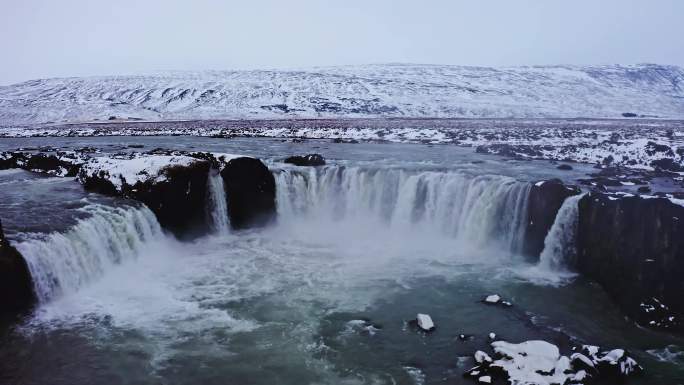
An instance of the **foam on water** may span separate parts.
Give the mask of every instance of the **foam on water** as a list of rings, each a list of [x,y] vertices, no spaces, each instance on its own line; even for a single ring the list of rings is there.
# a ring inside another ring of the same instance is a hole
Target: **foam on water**
[[[149,241],[162,236],[162,231],[153,213],[145,207],[112,207],[96,204],[82,208],[91,216],[81,220],[65,233],[56,232],[40,237],[21,242],[15,245],[24,257],[29,267],[39,302],[44,303],[57,296],[75,292],[84,285],[102,276],[112,266],[137,257],[139,250]]]
[[[538,263],[533,266],[525,266],[513,268],[512,271],[519,277],[537,284],[557,286],[568,283],[578,275],[569,268],[576,256],[575,240],[577,233],[579,210],[578,205],[584,194],[579,194],[568,198],[564,201],[556,216],[552,225],[544,240],[544,246]]]

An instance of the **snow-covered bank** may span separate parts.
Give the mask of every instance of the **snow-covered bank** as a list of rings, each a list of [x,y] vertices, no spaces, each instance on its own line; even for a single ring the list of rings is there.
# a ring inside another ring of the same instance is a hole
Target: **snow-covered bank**
[[[658,120],[526,119],[403,119],[394,119],[232,120],[157,122],[130,122],[0,127],[0,137],[25,137],[66,136],[72,137],[107,136],[198,136],[220,138],[243,137],[263,137],[297,139],[327,139],[343,143],[353,143],[362,141],[403,143],[450,144],[477,148],[478,152],[495,154],[524,159],[545,159],[580,162],[643,169],[659,168],[676,171],[684,168],[684,122],[675,120]]]

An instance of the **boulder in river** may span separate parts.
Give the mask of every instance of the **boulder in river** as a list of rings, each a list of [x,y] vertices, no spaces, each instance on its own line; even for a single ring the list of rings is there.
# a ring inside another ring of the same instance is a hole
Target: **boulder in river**
[[[7,313],[11,313],[26,309],[34,303],[35,299],[32,283],[31,276],[26,262],[19,252],[14,248],[4,236],[1,222],[0,224],[0,314]]]
[[[291,156],[285,159],[284,162],[298,166],[321,166],[326,164],[325,159],[319,154],[309,154],[304,156]]]
[[[269,224],[276,218],[276,206],[275,197],[276,191],[275,178],[268,168],[258,159],[247,157],[238,157],[229,160],[221,172],[224,181],[226,194],[228,198],[228,210],[232,228],[241,229]]]
[[[491,294],[486,297],[481,301],[484,303],[490,305],[499,305],[503,306],[508,307],[512,306],[512,303],[503,299],[500,295],[496,294]]]

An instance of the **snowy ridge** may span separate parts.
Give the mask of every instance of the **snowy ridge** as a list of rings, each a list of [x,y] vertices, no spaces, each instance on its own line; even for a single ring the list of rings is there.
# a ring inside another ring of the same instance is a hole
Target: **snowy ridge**
[[[651,117],[684,118],[684,71],[681,67],[646,64],[623,66],[545,66],[498,68],[428,65],[385,64],[375,65],[317,68],[294,71],[220,71],[188,73],[178,72],[140,76],[116,76],[35,80],[0,88],[0,126],[54,122],[81,122],[107,119],[112,116],[123,119],[134,118],[149,120],[262,118],[417,117],[497,117],[501,118],[582,117],[616,118],[628,113]]]

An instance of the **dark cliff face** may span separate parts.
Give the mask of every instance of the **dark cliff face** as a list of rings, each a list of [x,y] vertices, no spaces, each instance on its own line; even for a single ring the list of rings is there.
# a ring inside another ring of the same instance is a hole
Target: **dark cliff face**
[[[645,326],[682,331],[682,323],[680,317],[684,316],[684,214],[684,208],[664,198],[617,197],[599,193],[593,193],[584,197],[579,204],[579,225],[577,239],[577,252],[576,270],[599,283],[631,317]]]
[[[187,239],[206,234],[209,230],[210,220],[207,216],[208,189],[207,185],[211,164],[207,161],[199,161],[187,166],[172,166],[164,170],[165,180],[158,182],[151,181],[137,182],[133,185],[124,184],[119,192],[105,175],[81,175],[80,179],[86,189],[104,194],[121,196],[139,201],[148,206],[155,214],[160,224],[179,238]]]
[[[0,314],[14,312],[28,309],[35,301],[35,296],[33,290],[31,276],[27,265],[24,259],[16,249],[10,245],[4,236],[1,222],[0,224]]]
[[[276,194],[275,178],[268,168],[258,159],[243,157],[230,160],[221,172],[228,201],[228,210],[232,228],[239,229],[267,225],[274,220],[276,213],[275,192]]]
[[[521,250],[523,255],[533,260],[537,260],[544,247],[544,241],[546,236],[553,224],[557,214],[564,201],[569,197],[581,193],[579,189],[573,186],[567,186],[561,181],[557,179],[537,183],[533,185],[530,191],[528,203],[528,218],[524,241]]]

